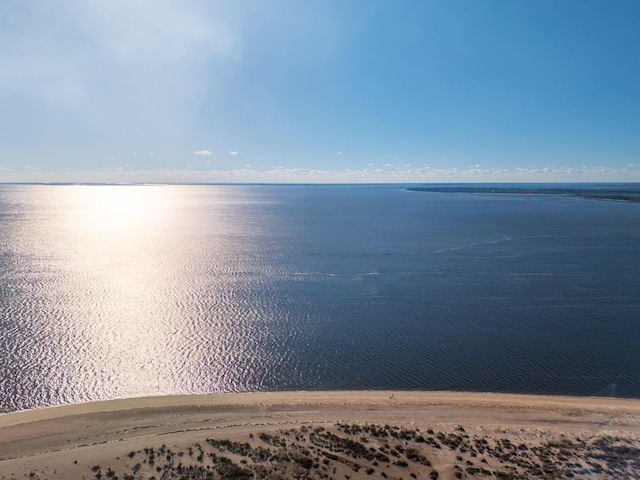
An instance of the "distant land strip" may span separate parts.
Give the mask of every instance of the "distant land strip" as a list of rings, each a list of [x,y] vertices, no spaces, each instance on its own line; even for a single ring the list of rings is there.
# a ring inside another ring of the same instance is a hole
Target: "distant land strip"
[[[623,202],[640,203],[640,184],[638,187],[618,188],[564,188],[552,187],[548,188],[540,187],[503,187],[481,186],[440,186],[418,187],[407,188],[411,191],[445,193],[465,193],[488,194],[512,194],[535,195],[563,195],[595,200]]]

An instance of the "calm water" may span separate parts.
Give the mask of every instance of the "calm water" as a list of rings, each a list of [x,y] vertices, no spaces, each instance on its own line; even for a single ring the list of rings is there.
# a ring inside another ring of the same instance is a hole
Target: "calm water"
[[[177,393],[310,389],[437,389],[640,397],[640,205],[562,197],[409,192],[398,186],[34,186],[0,185],[0,411],[119,397]]]

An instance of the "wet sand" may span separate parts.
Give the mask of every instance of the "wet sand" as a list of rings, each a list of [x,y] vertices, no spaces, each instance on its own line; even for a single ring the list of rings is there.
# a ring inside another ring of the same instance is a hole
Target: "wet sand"
[[[38,479],[239,478],[566,478],[636,478],[640,471],[640,400],[450,392],[287,392],[170,396],[116,400],[48,408],[0,415],[0,479],[34,478]]]

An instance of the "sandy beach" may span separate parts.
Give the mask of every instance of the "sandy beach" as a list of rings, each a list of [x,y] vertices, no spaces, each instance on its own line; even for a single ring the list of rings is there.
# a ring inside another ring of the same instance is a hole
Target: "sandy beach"
[[[366,478],[637,478],[640,474],[640,400],[448,392],[335,391],[193,395],[124,399],[48,408],[0,415],[0,479],[51,479],[294,478],[358,479]]]

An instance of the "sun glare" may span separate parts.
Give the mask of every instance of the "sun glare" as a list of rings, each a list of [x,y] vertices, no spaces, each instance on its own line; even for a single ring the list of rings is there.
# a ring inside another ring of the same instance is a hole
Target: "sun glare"
[[[87,224],[99,229],[114,231],[136,227],[158,220],[162,213],[164,201],[162,194],[162,187],[154,186],[92,186],[83,188],[78,193],[77,201],[82,203],[82,209],[85,214],[85,220]]]
[[[171,276],[164,263],[166,251],[160,249],[163,243],[157,239],[166,239],[174,233],[170,220],[173,195],[171,189],[160,186],[79,186],[69,197],[72,215],[66,218],[65,240],[60,243],[64,255],[74,257],[67,264],[81,266],[69,276],[77,283],[70,291],[84,293],[86,304],[91,305],[91,315],[79,316],[77,327],[87,339],[85,364],[96,368],[94,373],[107,382],[115,382],[119,385],[115,395],[129,396],[161,391],[164,385],[171,385],[171,379],[162,376],[170,370],[171,358],[166,348],[168,319],[173,317],[172,310],[156,300],[165,295]],[[157,335],[147,335],[151,328]]]

